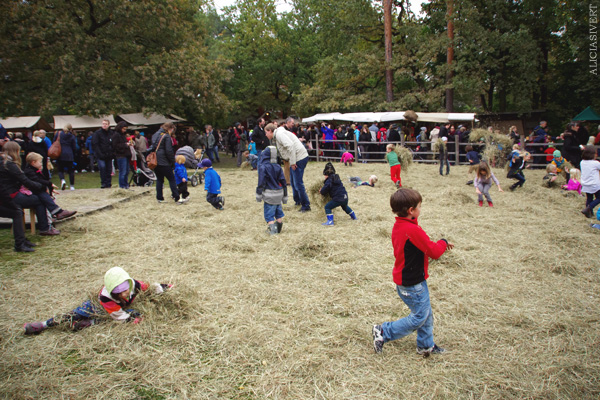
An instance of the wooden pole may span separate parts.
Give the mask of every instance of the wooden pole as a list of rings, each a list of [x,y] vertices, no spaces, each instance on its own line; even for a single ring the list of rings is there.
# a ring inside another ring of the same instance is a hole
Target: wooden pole
[[[453,112],[454,95],[454,91],[452,87],[454,74],[453,69],[454,50],[453,47],[454,34],[453,15],[453,0],[447,0],[447,17],[448,21],[447,26],[449,43],[447,51],[447,64],[448,70],[446,76],[446,82],[447,86],[446,93],[446,112]]]
[[[393,81],[392,58],[392,11],[391,13],[392,5],[392,0],[383,0],[384,14],[385,57],[385,64],[386,72],[385,70],[386,82],[386,101],[389,103],[393,101]]]

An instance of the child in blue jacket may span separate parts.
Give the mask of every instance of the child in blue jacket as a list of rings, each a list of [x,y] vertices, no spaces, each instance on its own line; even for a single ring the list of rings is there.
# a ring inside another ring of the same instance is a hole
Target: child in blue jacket
[[[186,159],[184,155],[176,155],[175,158],[175,162],[174,173],[177,186],[181,197],[178,203],[184,203],[189,201],[189,192],[187,187],[188,177],[187,170],[185,166]]]
[[[268,225],[267,232],[271,235],[280,233],[282,229],[284,215],[282,205],[287,203],[287,186],[284,174],[282,168],[277,162],[277,151],[275,146],[269,146],[261,153],[260,160],[260,168],[258,171],[258,184],[256,190],[256,198],[257,202],[264,201],[264,217]]]
[[[335,169],[331,163],[327,163],[323,172],[323,174],[326,178],[324,184],[319,193],[322,195],[331,194],[331,199],[325,206],[327,221],[321,225],[328,226],[334,226],[334,221],[332,209],[341,206],[344,211],[350,216],[352,220],[356,220],[357,218],[353,210],[348,205],[348,194],[339,176],[335,173]]]
[[[221,192],[221,179],[217,172],[212,168],[212,162],[208,159],[204,159],[198,164],[204,170],[205,182],[205,191],[207,191],[207,195],[206,200],[214,207],[219,210],[223,210],[225,201],[223,196],[218,196]]]

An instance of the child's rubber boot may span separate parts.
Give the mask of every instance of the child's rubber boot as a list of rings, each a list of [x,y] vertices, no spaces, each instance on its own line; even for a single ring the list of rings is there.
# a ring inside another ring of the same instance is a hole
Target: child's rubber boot
[[[96,320],[92,319],[84,319],[73,323],[72,328],[75,331],[77,331],[91,326],[96,324],[97,322]]]
[[[43,322],[39,321],[36,322],[28,323],[24,325],[25,334],[27,335],[38,334],[40,333],[47,328]]]
[[[334,218],[333,214],[328,214],[327,216],[326,214],[327,220],[327,222],[321,224],[324,226],[333,226],[334,224]]]
[[[281,233],[283,224],[283,222],[275,222],[275,224],[277,227],[277,232],[278,234]]]
[[[488,201],[488,203],[489,207],[493,207],[493,203],[490,201]]]
[[[482,207],[483,205],[483,201],[479,201],[479,207]]]
[[[589,206],[586,206],[581,212],[584,216],[588,218],[592,218],[593,217],[593,213]]]
[[[356,215],[354,211],[353,211],[349,214],[352,220],[357,220],[357,219]]]
[[[269,224],[269,234],[272,235],[276,235],[278,233],[277,224],[275,223],[271,224]]]

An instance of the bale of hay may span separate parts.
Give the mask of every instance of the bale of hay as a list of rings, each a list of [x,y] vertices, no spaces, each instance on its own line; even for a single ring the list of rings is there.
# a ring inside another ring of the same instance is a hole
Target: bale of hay
[[[411,122],[415,122],[418,120],[418,116],[416,112],[412,110],[409,110],[404,113],[404,119]]]
[[[482,152],[483,160],[489,163],[490,165],[502,167],[506,163],[508,155],[511,153],[513,144],[512,139],[507,135],[482,129],[475,129],[470,132],[469,139],[470,142],[482,142],[486,144]]]
[[[331,196],[329,194],[325,195],[320,195],[320,190],[324,183],[324,180],[317,180],[308,187],[308,194],[310,197],[311,203],[317,206],[319,209],[324,210],[325,204],[331,200]]]
[[[405,170],[412,164],[413,160],[413,155],[410,149],[406,148],[407,147],[397,145],[396,147],[395,145],[395,151],[398,157],[398,159],[401,164],[402,171],[403,170]]]
[[[240,168],[240,169],[245,170],[252,170],[252,166],[250,162],[246,161],[245,161],[241,163]]]

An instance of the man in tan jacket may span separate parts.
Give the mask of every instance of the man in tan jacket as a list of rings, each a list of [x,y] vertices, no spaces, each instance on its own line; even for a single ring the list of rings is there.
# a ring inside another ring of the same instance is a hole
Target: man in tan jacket
[[[276,146],[279,154],[282,159],[289,162],[290,166],[290,178],[295,204],[301,206],[299,212],[306,212],[310,211],[310,203],[303,181],[304,171],[308,162],[308,153],[305,147],[295,135],[291,131],[295,122],[292,117],[288,117],[284,125],[276,129],[274,124],[268,124],[265,128],[265,133],[268,139],[271,140],[271,144]]]

